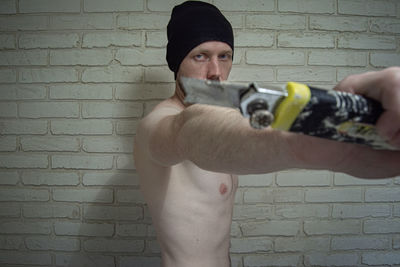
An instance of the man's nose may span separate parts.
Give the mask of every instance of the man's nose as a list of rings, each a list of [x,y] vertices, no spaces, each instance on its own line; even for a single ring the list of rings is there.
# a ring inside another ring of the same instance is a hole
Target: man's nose
[[[207,79],[214,80],[220,80],[221,76],[221,71],[218,59],[214,59],[214,58],[210,60],[208,66]]]

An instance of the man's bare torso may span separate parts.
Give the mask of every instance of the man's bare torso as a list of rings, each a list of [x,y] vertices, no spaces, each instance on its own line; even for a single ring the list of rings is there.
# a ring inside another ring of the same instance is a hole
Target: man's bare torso
[[[237,176],[206,171],[199,168],[190,161],[185,161],[170,167],[164,167],[149,159],[141,145],[140,140],[136,140],[135,147],[135,163],[140,179],[141,189],[150,211],[161,248],[163,266],[193,266],[214,266],[218,267],[229,266],[229,248],[230,230],[235,192],[237,187]],[[170,105],[175,102],[168,100],[164,103]],[[163,103],[155,109],[165,107]],[[179,109],[183,107],[175,106]]]

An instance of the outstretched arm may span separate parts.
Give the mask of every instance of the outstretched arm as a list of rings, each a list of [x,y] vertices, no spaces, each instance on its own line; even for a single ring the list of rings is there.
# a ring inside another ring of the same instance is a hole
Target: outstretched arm
[[[257,130],[251,128],[247,120],[242,117],[238,111],[231,109],[202,105],[193,105],[181,111],[166,107],[160,107],[141,123],[138,133],[138,137],[143,143],[142,147],[148,150],[150,157],[161,165],[170,166],[185,160],[190,160],[202,168],[211,171],[241,174],[260,173],[272,172],[292,168],[326,169],[365,178],[392,177],[400,174],[400,152],[374,150],[365,146],[333,141],[297,134],[269,129]],[[381,102],[387,110],[378,121],[378,130],[384,136],[390,136],[390,142],[398,147],[400,122],[399,110],[400,106],[399,92],[400,88],[399,69],[393,68],[382,71],[366,73],[359,76],[351,76],[340,83],[337,88],[351,90],[374,98]],[[385,116],[390,116],[392,125],[385,124]]]

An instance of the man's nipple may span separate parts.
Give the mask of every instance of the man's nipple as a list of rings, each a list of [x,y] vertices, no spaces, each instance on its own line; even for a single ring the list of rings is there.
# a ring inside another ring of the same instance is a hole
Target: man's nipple
[[[222,183],[221,184],[219,188],[219,191],[221,195],[224,195],[228,190],[228,188],[226,184]]]

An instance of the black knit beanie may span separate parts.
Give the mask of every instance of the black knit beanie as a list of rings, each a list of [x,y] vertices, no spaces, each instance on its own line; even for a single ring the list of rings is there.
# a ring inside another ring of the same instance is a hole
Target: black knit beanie
[[[231,47],[233,52],[234,46],[233,33],[231,24],[229,22],[217,8],[211,4],[198,1],[187,1],[173,8],[170,20],[167,26],[167,35],[168,41],[166,58],[169,68],[175,73],[175,79],[181,63],[187,54],[195,47],[203,42],[212,41],[219,41],[227,43]]]

